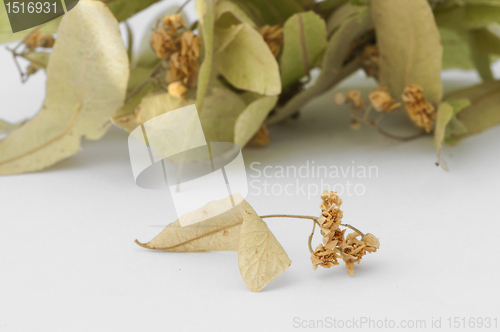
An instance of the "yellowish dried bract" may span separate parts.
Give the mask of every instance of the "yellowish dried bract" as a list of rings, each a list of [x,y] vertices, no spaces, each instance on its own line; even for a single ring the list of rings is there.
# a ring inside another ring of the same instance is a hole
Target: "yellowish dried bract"
[[[401,106],[401,103],[396,103],[395,101],[387,91],[386,87],[380,87],[373,90],[368,96],[369,99],[373,107],[378,111],[384,111],[388,112],[393,110]]]
[[[425,99],[422,87],[417,84],[412,84],[407,86],[402,94],[402,98],[405,104],[405,107],[410,117],[415,124],[420,127],[425,129],[426,132],[430,132],[435,122],[436,114],[434,106]]]

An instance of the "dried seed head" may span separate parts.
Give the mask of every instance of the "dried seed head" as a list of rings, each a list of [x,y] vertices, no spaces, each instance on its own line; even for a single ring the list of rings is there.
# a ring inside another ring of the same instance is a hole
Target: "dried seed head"
[[[179,14],[175,14],[173,15],[166,15],[164,19],[162,25],[164,29],[169,29],[173,34],[178,35],[178,29],[183,28],[181,27],[186,27],[183,19],[181,15]]]
[[[368,96],[369,99],[373,107],[378,111],[384,111],[389,112],[402,105],[399,103],[395,103],[395,101],[390,95],[385,87],[380,87],[373,90]]]
[[[180,82],[173,82],[168,85],[168,92],[170,96],[177,98],[183,98],[185,95],[187,91],[187,88]]]
[[[405,104],[405,107],[410,117],[415,124],[420,127],[425,129],[427,133],[430,132],[434,123],[436,115],[434,106],[425,100],[422,87],[417,84],[411,84],[405,88],[403,93],[402,98]]]
[[[281,50],[281,46],[283,43],[283,28],[278,25],[268,26],[270,25],[266,25],[260,28],[260,33],[273,54],[277,58],[279,55]]]
[[[345,94],[341,92],[339,92],[334,95],[334,101],[337,105],[341,105],[346,103],[347,99]]]
[[[313,265],[313,269],[316,270],[318,266],[324,267],[325,268],[329,268],[336,265],[339,265],[338,260],[340,256],[337,249],[336,249],[330,245],[324,246],[321,243],[311,255],[311,260]]]

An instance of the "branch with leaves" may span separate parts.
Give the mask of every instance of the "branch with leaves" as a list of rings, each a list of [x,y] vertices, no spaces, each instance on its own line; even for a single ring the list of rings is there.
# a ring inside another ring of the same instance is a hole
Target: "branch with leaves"
[[[414,0],[407,2],[396,0],[194,0],[198,19],[189,23],[183,12],[189,1],[157,14],[143,38],[134,38],[134,31],[126,24],[127,49],[120,41],[119,24],[156,2],[139,0],[93,1],[83,0],[68,13],[41,26],[14,34],[0,34],[0,43],[17,42],[14,47],[9,47],[23,82],[43,71],[47,73],[47,93],[44,105],[36,117],[4,129],[0,147],[0,174],[14,174],[41,170],[77,152],[81,138],[99,139],[112,123],[129,132],[154,117],[187,105],[196,104],[207,141],[233,142],[242,147],[254,147],[269,144],[273,125],[297,118],[308,102],[329,91],[359,69],[377,81],[380,87],[365,96],[358,96],[369,106],[357,107],[347,98],[355,129],[365,124],[391,139],[407,140],[433,134],[439,162],[446,168],[441,152],[443,144],[451,144],[500,123],[500,116],[495,107],[500,96],[500,88],[491,71],[491,64],[500,54],[500,0]],[[448,68],[475,69],[485,82],[444,96],[440,72]],[[381,128],[381,120],[395,113],[404,113],[417,130],[401,137],[391,134],[393,128]],[[10,26],[5,12],[0,12],[0,29],[7,30]],[[393,101],[388,109],[370,95]],[[105,88],[107,100],[93,87],[97,84]],[[139,52],[133,53],[133,43],[139,40]],[[373,119],[369,108],[381,112]],[[75,31],[76,23],[87,28]],[[312,75],[313,70],[319,71],[319,75]]]

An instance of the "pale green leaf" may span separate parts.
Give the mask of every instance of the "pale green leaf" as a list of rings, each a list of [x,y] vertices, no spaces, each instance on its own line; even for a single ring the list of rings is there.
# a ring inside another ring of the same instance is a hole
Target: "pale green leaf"
[[[326,47],[327,41],[325,21],[322,18],[310,10],[309,12],[295,14],[287,20],[284,26],[284,42],[282,54],[280,59],[281,79],[283,89],[302,77],[308,74],[310,69],[318,62]]]
[[[296,94],[281,108],[277,108],[275,113],[266,120],[267,125],[282,121],[298,111],[302,107],[313,98],[325,92],[336,84],[352,74],[361,67],[360,61],[354,60],[344,64],[344,61],[348,55],[352,42],[369,32],[373,27],[371,18],[366,7],[358,7],[357,15],[349,15],[340,25],[329,40],[324,54],[322,58],[321,73],[312,86]]]
[[[242,98],[227,88],[217,87],[211,87],[209,92],[205,98],[203,110],[200,115],[200,118],[205,136],[208,142],[234,142],[234,129],[237,118],[242,113],[246,106]]]
[[[63,16],[56,42],[47,67],[46,99],[40,112],[33,118],[0,142],[0,174],[12,174],[40,170],[74,154],[79,150],[82,136],[91,139],[99,139],[108,128],[109,118],[123,103],[129,74],[127,54],[120,35],[117,21],[107,7],[101,2],[81,1],[75,8]]]
[[[275,106],[278,99],[277,97],[263,97],[251,102],[238,117],[235,124],[234,131],[234,142],[243,148],[259,129],[269,113],[273,108]]]
[[[245,283],[251,292],[257,292],[261,290],[274,279],[280,275],[291,265],[291,261],[283,248],[269,229],[267,225],[245,200],[238,205],[243,216],[243,222],[241,226],[239,247],[238,254],[238,261],[240,272]]]
[[[466,132],[459,133],[455,132],[446,133],[445,141],[451,143],[466,135],[471,135],[476,134],[500,123],[500,114],[498,105],[500,105],[500,81],[491,81],[468,88],[452,92],[446,96],[446,100],[465,98],[469,100],[471,105],[458,113],[455,118],[461,122],[453,125],[466,127]]]
[[[239,89],[251,91],[264,95],[272,96],[277,95],[281,92],[281,86],[279,68],[275,58],[260,34],[247,23],[243,23],[224,30],[218,30],[218,35],[220,42],[224,47],[217,50],[215,58],[217,59],[216,66],[219,72],[234,86]]]
[[[372,15],[376,30],[377,44],[380,54],[380,71],[379,78],[381,86],[387,87],[393,97],[398,98],[402,93],[405,87],[411,84],[418,84],[423,88],[426,99],[434,105],[438,105],[442,97],[442,86],[440,76],[441,69],[442,49],[439,33],[434,21],[432,12],[427,0],[402,1],[398,0],[371,0],[371,7]]]
[[[283,25],[289,17],[304,10],[300,4],[295,0],[254,0],[250,1],[246,0],[233,0],[243,7],[248,13],[253,13],[252,18],[259,25],[274,25],[276,24]]]
[[[459,32],[450,29],[440,28],[439,30],[442,46],[443,44],[442,69],[448,69],[455,68],[467,70],[475,68],[472,61],[470,48],[466,38]]]
[[[457,2],[437,6],[434,10],[435,20],[438,26],[452,29],[463,30],[470,30],[482,28],[496,22],[500,22],[500,1],[484,1],[466,0],[464,1]]]
[[[226,27],[232,24],[235,24],[243,22],[247,23],[253,27],[257,27],[253,21],[241,7],[237,3],[225,0],[217,2],[216,11],[216,21],[224,21],[224,26]],[[230,19],[225,19],[224,16],[230,16]]]

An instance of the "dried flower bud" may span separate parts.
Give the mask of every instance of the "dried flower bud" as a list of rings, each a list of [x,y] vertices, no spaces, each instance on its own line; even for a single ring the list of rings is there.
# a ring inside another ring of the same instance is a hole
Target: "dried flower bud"
[[[376,45],[367,45],[363,50],[361,57],[361,61],[362,67],[365,72],[368,76],[377,78],[379,73],[379,54],[378,49]]]
[[[168,92],[170,96],[177,98],[182,98],[184,97],[186,92],[187,92],[187,88],[180,82],[173,82],[168,85]]]
[[[252,138],[249,143],[259,146],[264,146],[269,144],[270,142],[269,133],[267,127],[263,123],[256,133]]]
[[[358,90],[351,90],[347,92],[347,98],[349,102],[351,102],[354,107],[354,108],[359,109],[363,107],[364,105],[364,101],[361,97],[361,92]]]
[[[179,29],[186,26],[183,19],[181,15],[179,14],[175,14],[173,15],[166,15],[164,19],[162,25],[164,29],[169,29],[171,30],[173,34],[178,35],[178,29]]]
[[[378,111],[384,111],[389,112],[402,105],[399,103],[395,103],[395,101],[390,95],[385,87],[380,87],[373,90],[368,96],[369,99],[373,107]]]
[[[434,106],[428,102],[426,100],[423,93],[423,89],[417,84],[411,84],[405,88],[403,93],[402,98],[405,104],[405,107],[410,117],[415,124],[420,127],[425,129],[427,133],[430,132],[434,123],[436,115]]]
[[[37,38],[37,47],[47,48],[51,48],[54,46],[55,40],[51,34],[39,34]]]
[[[379,241],[373,234],[367,233],[362,237],[361,241],[365,242],[367,246],[366,250],[371,252],[375,252],[380,247],[380,243]]]
[[[334,101],[337,105],[341,105],[346,103],[347,99],[345,94],[341,92],[339,92],[334,95]]]
[[[28,35],[24,41],[24,44],[28,50],[32,50],[36,48],[38,43],[39,31],[40,30],[37,30]]]
[[[281,49],[281,45],[283,44],[283,28],[278,25],[268,26],[270,25],[266,25],[260,28],[260,33],[274,56],[277,58],[280,53]]]
[[[177,49],[176,41],[162,28],[157,28],[159,29],[154,30],[150,40],[151,44],[157,55],[161,59],[166,59],[172,55]]]
[[[324,267],[325,268],[329,268],[336,265],[339,265],[338,261],[337,261],[340,256],[337,250],[331,244],[324,247],[321,243],[311,255],[311,260],[313,265],[313,269],[316,270],[318,266]]]

